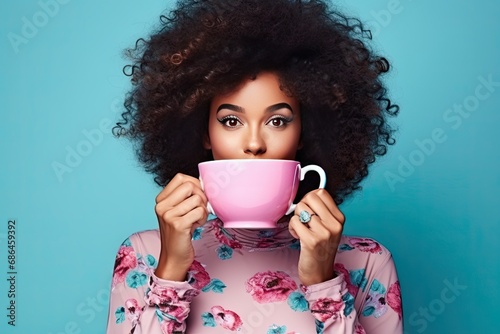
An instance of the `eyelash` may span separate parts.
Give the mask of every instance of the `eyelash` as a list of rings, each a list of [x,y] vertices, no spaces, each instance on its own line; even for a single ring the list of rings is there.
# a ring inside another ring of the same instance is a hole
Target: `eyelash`
[[[266,124],[268,124],[274,121],[275,120],[280,120],[282,123],[282,125],[275,127],[284,127],[289,123],[291,122],[293,118],[291,117],[288,118],[283,116],[274,116],[276,117],[272,117]]]
[[[283,116],[275,116],[270,119],[270,120],[266,122],[266,125],[270,123],[275,120],[279,120],[282,121],[282,125],[276,126],[273,127],[281,128],[284,127],[289,123],[291,122],[293,118],[292,117],[288,118]],[[241,124],[241,122],[238,117],[237,117],[233,115],[229,115],[229,116],[224,117],[221,119],[217,119],[219,123],[220,123],[224,126],[231,128],[237,127],[235,126],[230,126],[226,123],[230,120],[235,120],[239,123]]]
[[[234,128],[236,126],[230,126],[226,123],[230,120],[235,120],[241,123],[241,122],[238,117],[231,115],[227,116],[222,118],[223,119],[218,119],[218,120],[222,125],[230,128]]]

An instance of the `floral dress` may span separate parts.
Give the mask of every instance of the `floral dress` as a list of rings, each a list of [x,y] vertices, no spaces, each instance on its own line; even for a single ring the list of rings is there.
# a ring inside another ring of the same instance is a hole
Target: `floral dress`
[[[310,286],[303,286],[298,279],[297,266],[300,249],[299,242],[288,233],[287,222],[279,222],[278,228],[265,230],[225,229],[219,219],[212,219],[194,232],[193,241],[196,257],[189,270],[187,280],[183,282],[169,281],[156,277],[154,273],[160,251],[160,237],[158,229],[135,233],[124,241],[117,252],[112,283],[107,334],[154,334],[187,333],[191,334],[230,333],[284,334],[345,333],[391,334],[403,332],[400,285],[390,252],[373,239],[343,236],[336,257],[334,266],[337,276],[331,280]]]

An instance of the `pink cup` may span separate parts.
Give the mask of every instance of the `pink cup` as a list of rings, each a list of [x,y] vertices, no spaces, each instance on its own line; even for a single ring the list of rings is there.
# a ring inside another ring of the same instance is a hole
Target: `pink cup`
[[[295,209],[294,201],[300,182],[308,171],[316,171],[320,177],[320,183],[318,188],[324,188],[326,181],[325,171],[320,167],[312,164],[302,168],[299,161],[266,159],[228,159],[203,162],[198,165],[202,187],[209,201],[208,206],[210,213],[214,214],[224,223],[224,227],[231,228],[275,228],[278,220],[286,214],[292,213]]]

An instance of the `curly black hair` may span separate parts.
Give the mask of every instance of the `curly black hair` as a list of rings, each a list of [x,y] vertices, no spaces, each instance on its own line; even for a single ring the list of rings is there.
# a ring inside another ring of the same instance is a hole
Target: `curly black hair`
[[[137,155],[147,171],[154,174],[156,183],[163,187],[179,172],[198,177],[198,162],[214,159],[210,151],[203,148],[203,139],[207,132],[209,105],[214,96],[230,92],[245,80],[263,71],[272,71],[278,74],[282,89],[299,99],[301,109],[303,149],[298,151],[296,158],[302,165],[317,164],[324,168],[328,176],[326,188],[339,205],[353,191],[360,189],[360,183],[368,174],[368,167],[377,157],[385,154],[388,146],[394,144],[394,129],[386,119],[398,113],[399,107],[391,103],[380,77],[389,70],[389,63],[385,58],[375,54],[367,44],[371,39],[371,34],[358,19],[349,18],[321,0],[182,0],[169,14],[160,16],[160,26],[146,39],[139,39],[134,48],[126,50],[126,55],[133,63],[124,68],[124,72],[131,77],[132,87],[124,103],[126,110],[113,130],[115,136],[126,136],[136,144]]]

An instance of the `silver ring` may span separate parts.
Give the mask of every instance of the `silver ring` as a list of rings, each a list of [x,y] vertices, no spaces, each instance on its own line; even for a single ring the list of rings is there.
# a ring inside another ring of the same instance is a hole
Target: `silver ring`
[[[305,210],[301,210],[299,214],[299,219],[301,223],[306,224],[310,222],[311,220],[312,215],[314,215],[315,214],[311,214],[307,211]]]

